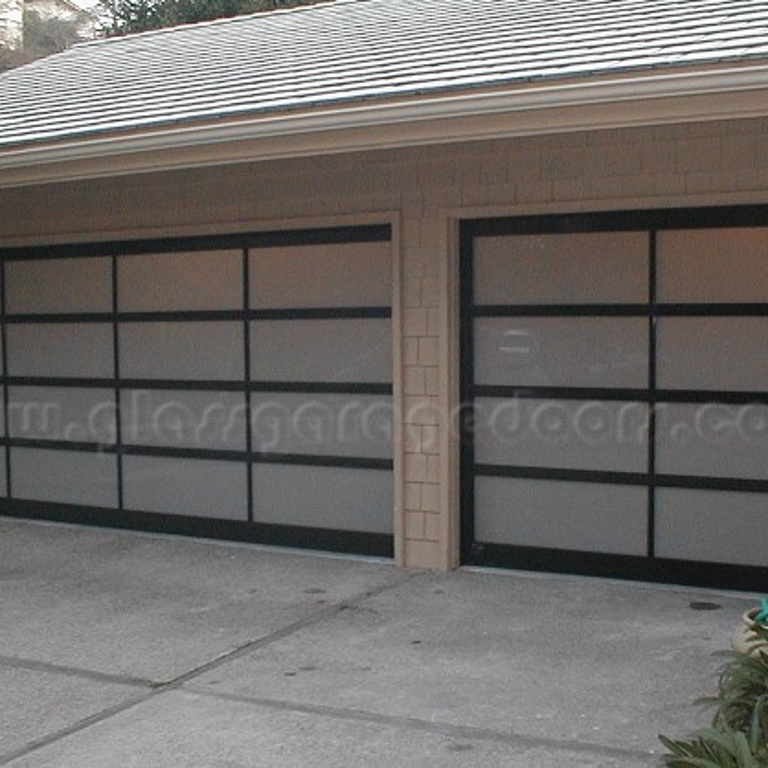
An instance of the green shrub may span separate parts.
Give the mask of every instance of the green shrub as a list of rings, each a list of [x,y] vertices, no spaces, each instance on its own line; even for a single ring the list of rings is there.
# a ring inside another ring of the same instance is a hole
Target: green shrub
[[[728,661],[720,670],[717,695],[699,701],[715,708],[711,728],[698,733],[688,740],[676,740],[660,735],[660,739],[669,752],[661,757],[666,768],[768,768],[768,645],[756,647],[751,654],[727,653]],[[768,643],[768,628],[755,622],[750,629],[753,636],[750,642],[755,644]]]

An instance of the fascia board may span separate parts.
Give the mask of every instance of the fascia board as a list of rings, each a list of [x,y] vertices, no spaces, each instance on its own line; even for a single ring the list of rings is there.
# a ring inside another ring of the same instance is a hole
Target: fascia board
[[[496,91],[461,93],[394,102],[347,105],[302,112],[261,115],[248,118],[84,138],[77,140],[21,146],[0,150],[0,187],[7,187],[222,164],[474,140],[675,123],[768,116],[768,64],[692,71],[661,72],[595,81],[575,81],[544,85],[532,84]]]

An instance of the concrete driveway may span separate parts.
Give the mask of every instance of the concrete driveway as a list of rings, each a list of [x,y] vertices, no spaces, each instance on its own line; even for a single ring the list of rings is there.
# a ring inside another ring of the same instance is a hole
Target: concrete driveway
[[[448,574],[402,570],[381,562],[274,551],[253,547],[0,519],[0,766],[19,768],[223,768],[317,766],[496,766],[534,768],[657,765],[658,732],[681,736],[707,719],[691,700],[712,691],[719,661],[711,653],[726,646],[740,614],[755,601],[750,596],[573,578],[461,571]]]

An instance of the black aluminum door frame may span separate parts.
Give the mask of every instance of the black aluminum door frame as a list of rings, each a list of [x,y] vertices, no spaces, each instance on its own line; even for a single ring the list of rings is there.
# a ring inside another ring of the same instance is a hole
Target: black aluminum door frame
[[[390,382],[264,382],[251,380],[249,357],[250,320],[391,318],[392,306],[290,309],[249,309],[249,252],[257,248],[340,243],[391,242],[391,225],[374,224],[219,235],[21,247],[0,249],[0,326],[4,396],[2,404],[7,433],[0,438],[0,447],[4,447],[8,495],[0,499],[0,515],[166,533],[389,557],[394,554],[394,536],[387,534],[254,522],[253,482],[249,470],[247,485],[248,521],[158,513],[124,508],[123,497],[122,459],[127,455],[230,461],[248,464],[267,463],[386,470],[393,470],[393,459],[259,452],[253,450],[251,418],[246,419],[246,450],[149,446],[124,443],[121,438],[121,418],[117,418],[115,444],[16,437],[8,435],[10,386],[45,386],[111,389],[119,410],[121,390],[136,389],[243,392],[248,414],[252,392],[283,392],[392,395],[393,388]],[[121,322],[226,320],[242,322],[244,337],[244,377],[236,381],[200,381],[159,379],[141,380],[120,378],[118,326]],[[229,249],[242,251],[243,289],[243,309],[134,312],[119,312],[118,302],[117,263],[121,256],[210,250]],[[6,292],[5,267],[8,262],[82,257],[96,256],[111,260],[112,280],[112,311],[101,312],[31,315],[13,315],[6,312]],[[114,378],[105,379],[8,375],[7,329],[11,324],[46,323],[110,323],[113,328]],[[114,508],[14,499],[11,454],[13,447],[97,453],[117,456],[118,507]]]
[[[768,390],[755,392],[694,390],[659,390],[656,385],[656,317],[737,316],[768,317],[768,304],[728,304],[658,303],[656,295],[656,237],[660,230],[768,226],[768,205],[746,206],[582,213],[464,220],[460,227],[461,325],[461,561],[465,564],[738,589],[761,590],[768,579],[768,567],[666,559],[655,556],[655,489],[659,487],[761,492],[766,494],[766,515],[768,511],[768,480],[756,480],[659,474],[655,465],[656,403],[677,403],[768,404]],[[523,234],[555,234],[608,231],[641,231],[649,233],[648,275],[650,292],[646,304],[546,305],[475,306],[473,244],[478,237]],[[643,390],[555,387],[480,386],[474,383],[474,319],[483,316],[519,317],[523,316],[584,317],[614,316],[647,318],[649,328],[648,388]],[[649,405],[648,472],[640,473],[485,465],[476,465],[473,440],[474,400],[477,396],[639,400]],[[475,537],[475,477],[479,475],[620,484],[648,488],[646,556],[634,556],[478,542]]]

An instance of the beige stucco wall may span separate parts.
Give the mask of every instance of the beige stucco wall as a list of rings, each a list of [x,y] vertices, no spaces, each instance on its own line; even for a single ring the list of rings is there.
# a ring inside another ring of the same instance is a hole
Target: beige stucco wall
[[[0,191],[0,245],[233,231],[271,226],[301,226],[383,220],[396,224],[395,397],[404,421],[396,455],[397,559],[407,565],[448,568],[458,563],[458,451],[449,416],[458,398],[458,277],[454,226],[461,217],[564,211],[768,202],[768,120],[755,119],[459,144],[232,166]]]

